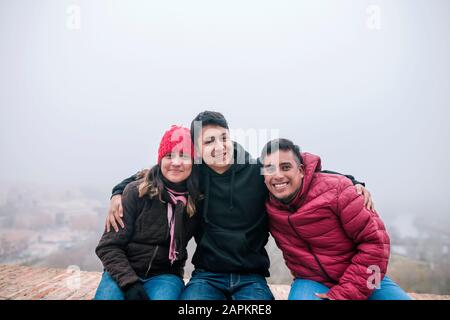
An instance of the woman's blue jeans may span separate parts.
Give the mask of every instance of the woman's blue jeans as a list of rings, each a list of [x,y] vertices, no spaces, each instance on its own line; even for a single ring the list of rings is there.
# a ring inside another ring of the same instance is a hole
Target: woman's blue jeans
[[[184,281],[179,277],[172,274],[162,274],[144,280],[140,279],[141,282],[150,300],[178,300],[184,288]],[[123,300],[125,299],[123,291],[120,288],[115,280],[105,271],[103,274],[95,295],[94,300]]]

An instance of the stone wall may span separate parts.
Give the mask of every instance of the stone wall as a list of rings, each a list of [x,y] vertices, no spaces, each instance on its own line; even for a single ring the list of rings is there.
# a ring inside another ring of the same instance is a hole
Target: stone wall
[[[33,267],[14,265],[0,265],[0,300],[5,300],[9,299],[16,300],[35,300],[39,299],[46,300],[87,300],[92,299],[101,277],[101,273],[81,271],[75,268],[61,269],[51,268]],[[286,299],[290,288],[290,285],[270,285],[272,292],[277,300],[282,300]],[[450,300],[450,295],[437,295],[409,293],[414,299],[423,300]]]

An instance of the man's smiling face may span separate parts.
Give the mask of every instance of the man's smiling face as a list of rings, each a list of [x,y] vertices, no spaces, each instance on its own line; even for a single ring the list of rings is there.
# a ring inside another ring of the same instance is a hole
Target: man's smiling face
[[[303,166],[299,162],[292,151],[278,150],[264,157],[263,162],[264,181],[270,193],[277,198],[281,200],[289,199],[294,196],[301,187],[304,174]]]
[[[230,139],[229,130],[220,126],[212,125],[207,125],[202,128],[202,133],[198,139],[197,143],[204,162],[209,166],[215,168],[220,168],[229,166],[233,161],[233,152],[234,154],[233,144]]]

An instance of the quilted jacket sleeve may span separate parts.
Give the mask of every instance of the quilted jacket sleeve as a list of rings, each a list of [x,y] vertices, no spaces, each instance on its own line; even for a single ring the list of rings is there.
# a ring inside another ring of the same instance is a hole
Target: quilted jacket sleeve
[[[125,228],[121,229],[117,232],[112,231],[108,232],[105,231],[96,249],[96,253],[102,262],[105,269],[118,284],[123,289],[138,281],[139,279],[129,262],[126,253],[126,249],[134,231],[134,225],[138,211],[138,202],[139,197],[137,188],[135,184],[128,184],[123,193],[122,200]]]
[[[338,284],[332,287],[327,294],[332,299],[340,300],[344,299],[359,300],[367,299],[371,294],[377,284],[373,279],[378,279],[381,281],[386,273],[390,251],[390,240],[384,225],[377,213],[371,211],[365,208],[363,196],[357,194],[355,189],[350,181],[346,179],[341,179],[337,193],[337,204],[336,211],[341,220],[341,224],[347,234],[355,243],[356,254],[353,257],[351,263],[347,268],[341,277]],[[373,270],[378,273],[375,275]]]

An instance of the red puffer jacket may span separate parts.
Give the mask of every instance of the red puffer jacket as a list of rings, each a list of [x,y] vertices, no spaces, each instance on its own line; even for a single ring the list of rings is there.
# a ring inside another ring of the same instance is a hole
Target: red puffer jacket
[[[271,233],[282,252],[288,268],[299,278],[313,280],[330,287],[328,295],[331,299],[367,299],[374,290],[374,279],[382,279],[386,273],[390,251],[390,240],[383,223],[377,214],[365,209],[363,196],[357,194],[355,188],[349,179],[341,175],[320,173],[321,167],[320,157],[306,153],[302,153],[305,170],[305,174],[300,192],[287,206],[271,196],[266,203],[266,208],[269,215]]]

